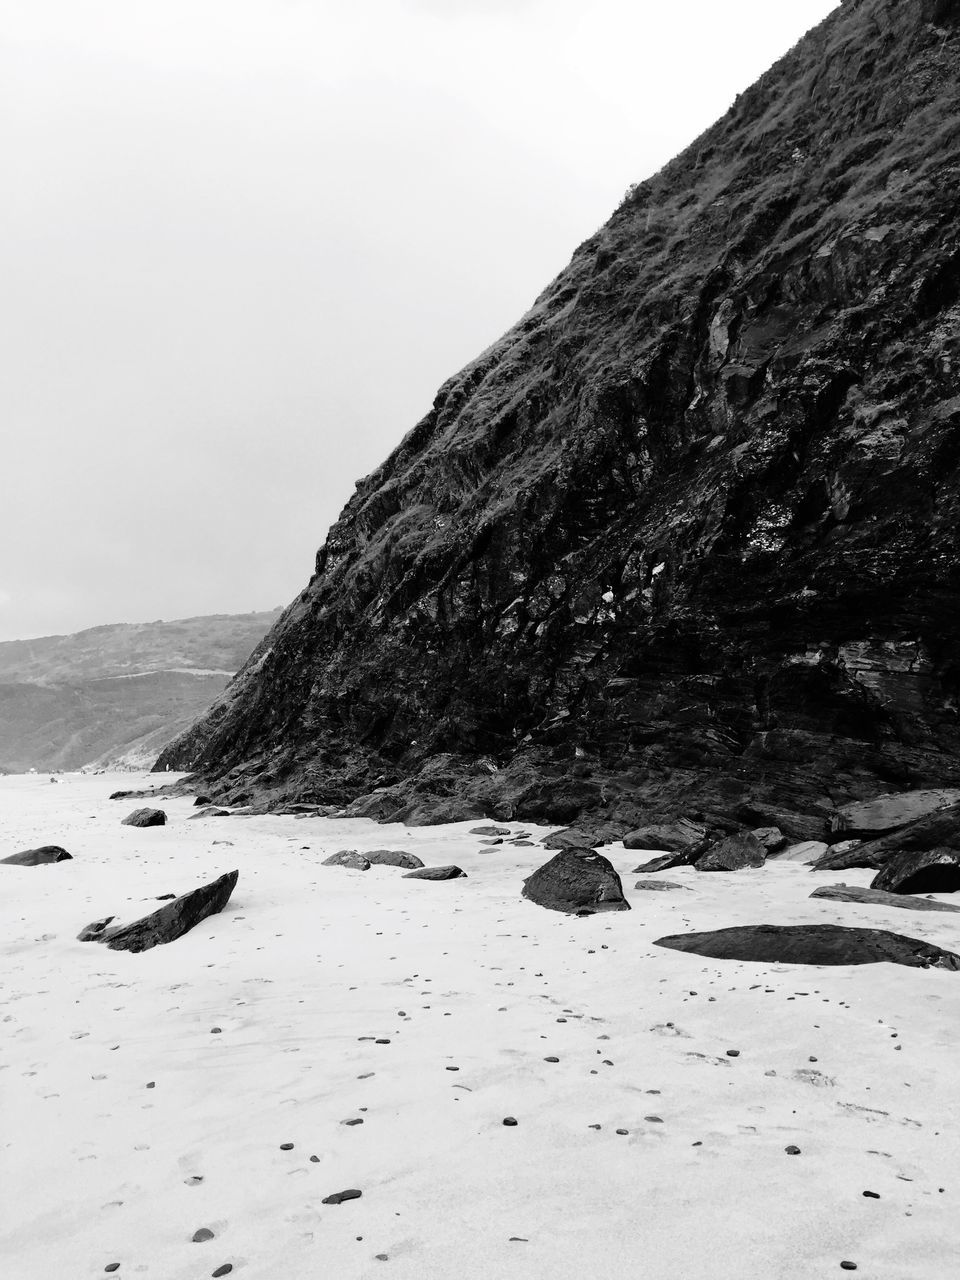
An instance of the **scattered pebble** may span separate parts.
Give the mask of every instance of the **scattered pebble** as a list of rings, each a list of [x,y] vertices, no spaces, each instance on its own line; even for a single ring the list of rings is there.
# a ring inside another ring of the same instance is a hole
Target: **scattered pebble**
[[[289,1142],[280,1145],[280,1150],[284,1151],[288,1151],[294,1149],[294,1144]]]
[[[212,1277],[217,1278],[230,1274],[233,1269],[233,1265],[229,1263],[225,1263],[212,1272]]]
[[[516,1118],[508,1116],[503,1119],[502,1124],[507,1127],[515,1127],[519,1124]]]
[[[192,1242],[198,1243],[207,1241],[214,1238],[214,1231],[204,1227],[197,1230],[192,1237]]]
[[[348,1189],[343,1191],[334,1193],[322,1199],[322,1203],[325,1204],[337,1205],[347,1201],[362,1197],[362,1191],[355,1189]]]
[[[801,1149],[795,1145],[791,1145],[785,1148],[785,1153],[792,1155],[797,1155],[801,1154]]]
[[[108,1273],[116,1272],[120,1266],[120,1262],[113,1262],[105,1266],[104,1271]]]

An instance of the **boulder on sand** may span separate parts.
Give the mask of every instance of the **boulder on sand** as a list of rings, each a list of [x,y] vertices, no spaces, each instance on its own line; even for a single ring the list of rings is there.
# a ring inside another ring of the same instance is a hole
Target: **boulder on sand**
[[[718,871],[734,871],[746,868],[762,867],[766,860],[767,853],[763,844],[750,831],[728,836],[711,847],[695,862],[696,869],[703,872]]]
[[[23,866],[33,866],[46,865],[72,859],[72,855],[60,846],[52,845],[47,845],[21,851],[0,859],[0,864]]]
[[[628,832],[623,838],[624,849],[633,850],[640,849],[659,850],[677,853],[686,850],[703,840],[706,835],[706,828],[682,818],[672,822],[650,824]]]
[[[369,864],[393,866],[408,869],[422,868],[424,864],[420,858],[405,851],[399,850],[375,850],[365,855]]]
[[[885,891],[893,894],[948,893],[960,891],[960,850],[949,848],[934,848],[927,850],[900,854],[887,862],[871,883],[871,889]]]
[[[663,880],[641,879],[636,882],[634,889],[644,891],[659,891],[686,890],[690,888],[677,882],[672,882]]]
[[[423,866],[405,873],[402,878],[408,878],[437,881],[466,877],[466,873],[455,864],[435,867]]]
[[[134,827],[143,828],[164,825],[167,821],[167,815],[163,810],[145,807],[133,811],[127,817],[122,820],[122,825],[128,825]]]
[[[371,863],[366,856],[362,855],[355,850],[341,850],[323,860],[322,866],[338,866],[363,871],[370,870]]]
[[[507,836],[511,834],[510,830],[511,829],[493,824],[488,824],[469,829],[468,834],[480,836]]]
[[[207,917],[223,910],[238,880],[238,871],[234,870],[203,886],[179,897],[147,916],[126,925],[107,927],[109,921],[98,921],[86,927],[79,936],[80,940],[104,942],[110,949],[140,952],[177,939]]]
[[[833,925],[794,925],[780,926],[763,924],[754,926],[736,927],[707,932],[668,936],[655,940],[655,945],[711,958],[772,964],[782,963],[833,966],[889,962],[912,967],[934,967],[960,971],[960,956],[931,944],[883,930],[856,928]]]
[[[867,905],[874,905],[924,911],[947,912],[960,912],[960,906],[941,903],[929,899],[868,888],[840,884],[829,886],[822,886],[812,892],[810,898],[821,898]]]
[[[580,915],[609,911],[630,910],[629,905],[624,898],[620,877],[608,859],[593,850],[569,848],[559,852],[524,881],[522,895],[536,904],[548,909]]]

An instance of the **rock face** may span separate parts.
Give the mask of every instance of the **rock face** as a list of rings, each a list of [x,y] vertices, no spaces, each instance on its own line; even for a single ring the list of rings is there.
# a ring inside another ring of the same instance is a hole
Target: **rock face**
[[[21,851],[0,859],[0,865],[36,866],[56,863],[72,859],[72,855],[63,848],[55,845],[47,845]]]
[[[145,807],[132,811],[127,817],[122,820],[122,825],[126,825],[143,828],[164,825],[167,820],[167,815],[163,810]]]
[[[755,826],[776,824],[792,840],[822,838],[837,806],[894,789],[960,787],[960,393],[960,236],[955,215],[960,134],[960,30],[953,7],[920,0],[860,0],[839,6],[682,155],[635,189],[514,327],[441,388],[430,411],[357,489],[318,553],[315,573],[207,716],[163,752],[157,767],[197,770],[214,799],[327,802],[385,819],[438,822],[444,814],[571,824],[590,810],[633,825],[716,811]]]
[[[914,910],[941,912],[960,912],[960,906],[942,903],[923,898],[869,888],[842,885],[822,886],[810,894],[811,898],[821,898],[833,900]]]
[[[780,963],[836,966],[888,962],[915,967],[960,970],[960,956],[927,943],[883,930],[853,928],[831,925],[774,926],[767,924],[664,937],[656,940],[656,945],[712,958],[765,963]]]
[[[960,849],[934,848],[912,853],[902,853],[887,861],[871,884],[871,889],[887,891],[894,894],[939,893],[960,891]]]
[[[742,834],[732,835],[719,842],[698,859],[695,864],[697,871],[734,871],[746,868],[755,868],[763,866],[767,856],[765,846],[750,832]]]
[[[522,895],[538,905],[552,910],[581,915],[610,911],[630,910],[629,905],[624,898],[620,877],[608,859],[593,850],[570,848],[561,851],[524,881]]]
[[[704,839],[707,830],[702,826],[682,819],[677,822],[654,824],[635,829],[622,837],[625,849],[645,849],[678,852],[686,850]]]
[[[177,898],[151,914],[129,924],[111,927],[109,923],[113,916],[86,926],[79,936],[79,941],[104,941],[110,949],[139,952],[176,940],[204,919],[223,910],[227,903],[238,880],[238,871],[234,870],[212,882]]]

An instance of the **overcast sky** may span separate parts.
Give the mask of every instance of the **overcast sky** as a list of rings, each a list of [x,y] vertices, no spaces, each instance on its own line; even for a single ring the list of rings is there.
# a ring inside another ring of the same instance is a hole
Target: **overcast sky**
[[[359,477],[374,468],[429,407],[438,385],[509,327],[618,203],[626,186],[653,172],[727,109],[734,97],[835,5],[831,0],[689,0],[682,5],[619,0],[0,0],[0,153],[5,191],[0,207],[0,413],[0,639],[66,632],[97,624],[266,608],[288,602],[309,578],[315,552]]]

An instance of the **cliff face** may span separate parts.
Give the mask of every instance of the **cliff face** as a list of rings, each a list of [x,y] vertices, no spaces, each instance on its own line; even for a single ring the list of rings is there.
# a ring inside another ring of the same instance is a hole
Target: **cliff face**
[[[420,821],[478,812],[562,821],[589,807],[630,821],[639,811],[778,815],[804,835],[836,804],[896,788],[960,783],[960,560],[960,0],[865,0],[845,4],[741,97],[722,120],[654,178],[639,185],[512,330],[441,388],[432,409],[378,470],[361,482],[318,554],[315,574],[208,716],[171,746],[158,763],[201,771],[227,795],[353,803],[353,811]]]

